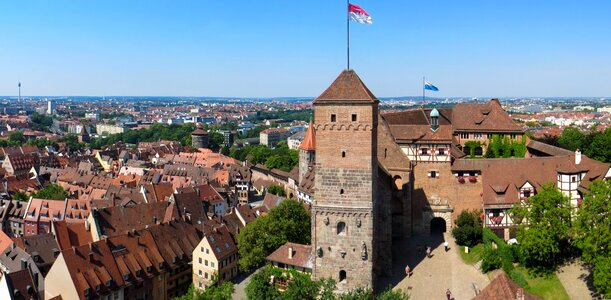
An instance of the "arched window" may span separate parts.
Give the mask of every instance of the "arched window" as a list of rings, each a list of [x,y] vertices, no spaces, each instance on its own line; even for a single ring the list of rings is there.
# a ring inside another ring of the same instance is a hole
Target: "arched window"
[[[341,154],[343,159],[344,158],[346,157],[346,152],[344,151],[343,150]]]
[[[345,222],[339,222],[337,225],[337,234],[340,235],[346,235],[346,226]]]
[[[341,283],[345,283],[346,281],[346,276],[347,278],[346,272],[345,270],[341,270],[339,273],[339,282]]]

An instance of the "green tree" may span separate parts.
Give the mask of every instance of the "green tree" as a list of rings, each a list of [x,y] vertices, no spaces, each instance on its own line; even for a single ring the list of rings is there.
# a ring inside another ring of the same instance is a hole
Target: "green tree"
[[[222,133],[218,132],[210,132],[209,135],[209,142],[210,148],[219,148],[224,141],[224,136]]]
[[[574,151],[578,149],[584,149],[587,143],[587,138],[578,128],[572,127],[566,127],[558,139],[558,145],[563,148],[569,150]]]
[[[225,146],[220,149],[220,153],[223,155],[228,156],[230,155],[230,148],[229,148]]]
[[[611,257],[607,256],[600,256],[596,261],[593,267],[593,283],[599,293],[603,295],[605,299],[611,298]]]
[[[513,143],[514,157],[522,158],[525,157],[527,151],[526,142],[526,136],[522,136],[521,140],[519,142],[515,142]]]
[[[375,299],[380,300],[407,300],[411,297],[400,289],[396,290],[392,290],[389,286],[386,290],[376,297],[375,298]]]
[[[512,209],[514,223],[515,222],[519,223],[517,235],[517,238],[520,243],[520,254],[526,266],[535,270],[545,272],[552,271],[556,265],[556,257],[568,244],[568,235],[570,227],[570,206],[568,197],[564,196],[552,183],[542,185],[542,191],[527,200],[525,204],[516,203]]]
[[[464,210],[458,217],[456,221],[457,226],[452,229],[452,234],[456,240],[456,244],[472,247],[482,242],[482,229],[483,227],[481,219],[480,220],[481,211],[477,210],[470,211]]]
[[[611,127],[607,127],[602,133],[593,133],[592,142],[586,150],[586,155],[591,158],[597,160],[607,163],[611,163]]]
[[[496,158],[498,158],[502,156],[502,142],[501,138],[498,134],[494,134],[492,137],[491,141],[489,143],[489,148],[491,148],[494,156]]]
[[[275,185],[270,185],[272,186],[268,187],[268,192],[275,195],[280,196],[286,196],[286,194],[284,190],[281,186]]]
[[[251,277],[250,281],[246,287],[245,292],[249,300],[250,299],[277,299],[281,296],[276,286],[269,281],[272,276],[276,276],[277,272],[275,272],[273,267],[267,266],[258,271]]]
[[[50,185],[46,187],[35,193],[32,193],[32,197],[37,198],[53,200],[63,200],[67,198],[69,196],[67,191],[64,190],[61,186],[57,185]]]
[[[196,289],[191,284],[188,290],[184,295],[178,297],[172,298],[175,300],[228,300],[232,299],[232,295],[234,291],[234,284],[230,281],[226,281],[219,286],[215,278],[211,285],[204,291],[198,290],[200,289]]]
[[[16,131],[12,132],[11,132],[8,137],[9,142],[21,145],[24,141],[25,143],[25,138],[22,132]]]
[[[310,223],[310,216],[301,203],[291,200],[281,201],[279,206],[270,210],[267,216],[262,216],[257,218],[251,223],[246,226],[238,235],[238,250],[241,257],[239,263],[242,268],[248,270],[258,266],[262,264],[268,255],[287,242],[293,242],[303,244],[309,244],[311,232]]]
[[[608,273],[611,269],[611,181],[595,180],[589,185],[589,191],[586,195],[577,213],[577,218],[575,224],[575,235],[572,243],[582,251],[582,257],[585,262],[593,267],[594,271],[593,273],[595,286],[602,294],[611,294],[611,277]]]
[[[29,200],[29,196],[24,192],[22,191],[18,191],[14,193],[12,198],[15,200],[23,201],[27,201]]]

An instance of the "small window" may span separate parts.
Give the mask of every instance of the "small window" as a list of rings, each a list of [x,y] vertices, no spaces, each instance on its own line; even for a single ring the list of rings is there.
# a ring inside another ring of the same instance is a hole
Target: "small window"
[[[352,114],[352,122],[356,122],[357,120],[357,114]]]
[[[208,260],[205,260],[205,264],[204,262],[205,266],[208,266]]]
[[[577,177],[576,176],[572,176],[572,182],[577,182]]]
[[[341,270],[339,273],[339,283],[345,283],[346,281],[346,272],[345,270]]]
[[[428,149],[426,148],[422,148],[421,151],[421,155],[428,155]]]
[[[336,114],[331,114],[331,122],[336,122]]]
[[[438,150],[438,155],[445,155],[445,149],[441,148],[439,149]]]
[[[202,262],[202,258],[200,256],[199,261],[200,265]]]
[[[346,224],[343,222],[339,222],[337,225],[337,234],[340,235],[346,235]]]
[[[466,139],[470,138],[469,137],[469,133],[461,133],[461,138]]]
[[[343,159],[344,158],[346,157],[346,152],[344,151],[343,150],[341,154]]]
[[[340,195],[343,195],[344,193],[344,189],[340,189]]]
[[[204,275],[203,274],[202,270],[199,270],[199,275],[200,277]]]
[[[438,176],[437,171],[430,171],[430,178],[437,178]]]
[[[524,191],[524,196],[525,198],[529,198],[530,196],[530,192],[531,191],[528,190]]]

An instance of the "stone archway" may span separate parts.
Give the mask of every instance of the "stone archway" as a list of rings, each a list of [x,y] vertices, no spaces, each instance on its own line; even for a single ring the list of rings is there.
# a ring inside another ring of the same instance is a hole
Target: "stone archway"
[[[438,234],[442,234],[446,232],[447,228],[445,219],[438,217],[436,217],[431,220],[430,229],[430,234],[433,235]]]
[[[445,230],[442,232],[450,232],[452,225],[452,208],[448,208],[437,211],[433,211],[431,210],[423,212],[424,216],[423,217],[424,233],[430,235],[433,229],[432,225],[437,225],[444,222],[440,221],[443,220],[445,223]],[[435,221],[435,224],[432,223]]]

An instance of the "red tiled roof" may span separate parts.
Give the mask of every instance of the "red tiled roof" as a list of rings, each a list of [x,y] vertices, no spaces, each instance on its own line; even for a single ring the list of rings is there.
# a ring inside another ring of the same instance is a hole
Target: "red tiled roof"
[[[331,85],[319,96],[312,102],[315,104],[330,101],[345,101],[368,102],[377,102],[377,99],[361,80],[354,70],[343,70]]]
[[[493,99],[486,103],[460,103],[455,105],[452,110],[452,125],[455,131],[463,131],[496,132],[524,132],[523,128],[517,125],[502,107],[498,99]]]
[[[495,279],[485,288],[477,295],[471,299],[476,300],[501,300],[514,299],[533,300],[542,299],[528,292],[523,288],[513,281],[503,272]],[[517,295],[523,296],[523,298]]]
[[[269,261],[282,263],[288,265],[296,266],[311,269],[313,265],[312,248],[310,245],[305,245],[294,243],[288,242],[276,250],[266,258]],[[292,252],[292,257],[288,257],[291,250]]]
[[[313,151],[316,149],[315,136],[315,130],[312,121],[310,120],[309,126],[304,139],[299,148],[302,150],[309,151]]]

